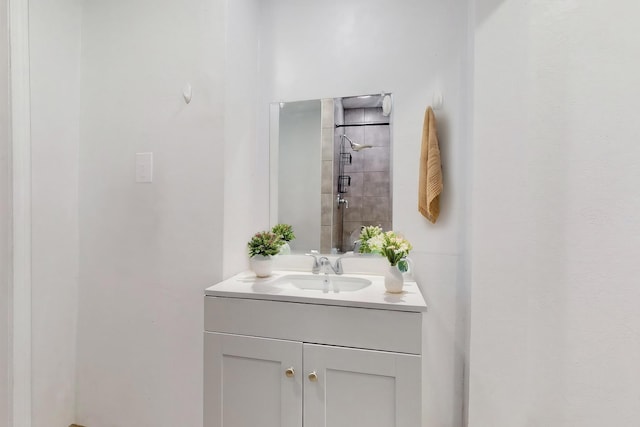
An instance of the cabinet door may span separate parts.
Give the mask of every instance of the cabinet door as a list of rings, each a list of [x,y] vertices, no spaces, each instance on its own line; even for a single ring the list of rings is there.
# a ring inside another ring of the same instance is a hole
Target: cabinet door
[[[205,333],[204,342],[204,427],[302,427],[302,343],[269,339],[212,333]],[[287,376],[288,368],[293,368],[295,374]]]
[[[304,344],[303,357],[305,371],[304,386],[304,427],[349,427],[356,426],[379,427],[419,427],[421,422],[421,373],[420,356],[319,345]],[[308,377],[315,371],[315,376]]]

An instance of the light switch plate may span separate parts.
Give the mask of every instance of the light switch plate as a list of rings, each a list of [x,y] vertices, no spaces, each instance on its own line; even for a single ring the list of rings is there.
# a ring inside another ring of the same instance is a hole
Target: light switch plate
[[[143,153],[136,153],[136,183],[151,183],[153,180],[153,152],[145,152]]]

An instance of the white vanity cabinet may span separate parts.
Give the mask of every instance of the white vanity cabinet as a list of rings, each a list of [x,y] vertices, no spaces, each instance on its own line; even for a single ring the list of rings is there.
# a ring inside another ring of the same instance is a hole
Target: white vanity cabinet
[[[420,356],[404,354],[310,344],[303,344],[303,365],[305,369],[303,409],[304,427],[325,427],[370,426],[374,427],[393,426],[420,426]],[[317,380],[309,381],[310,376],[317,375]]]
[[[233,426],[298,427],[302,425],[302,343],[253,337],[213,333],[205,333],[205,363],[204,402],[205,426]]]
[[[418,427],[421,423],[421,386],[422,312],[415,312],[211,296],[205,296],[204,427],[348,427],[359,425],[370,427]]]

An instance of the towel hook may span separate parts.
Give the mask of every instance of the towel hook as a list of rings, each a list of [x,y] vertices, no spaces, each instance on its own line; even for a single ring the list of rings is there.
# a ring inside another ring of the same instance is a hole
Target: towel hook
[[[434,110],[438,110],[442,109],[444,101],[444,100],[443,96],[441,92],[435,92],[433,95],[432,103],[432,107]]]

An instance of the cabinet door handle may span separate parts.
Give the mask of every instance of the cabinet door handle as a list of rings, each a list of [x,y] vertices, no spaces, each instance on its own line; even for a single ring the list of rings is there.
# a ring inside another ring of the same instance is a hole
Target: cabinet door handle
[[[316,372],[314,371],[310,373],[309,373],[308,377],[309,381],[314,382],[316,382],[318,380],[318,376]]]
[[[285,373],[286,377],[290,378],[294,377],[295,373],[295,371],[293,367],[289,367],[291,368],[286,369]]]

